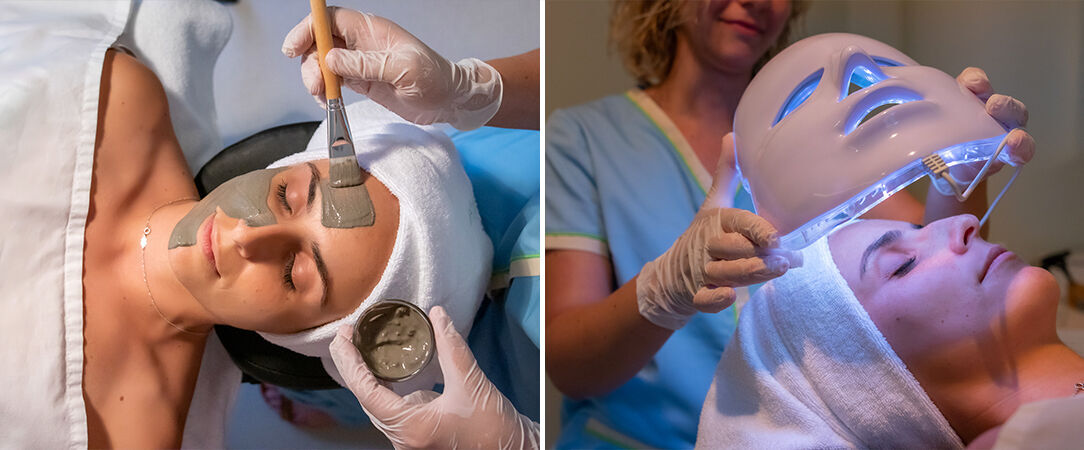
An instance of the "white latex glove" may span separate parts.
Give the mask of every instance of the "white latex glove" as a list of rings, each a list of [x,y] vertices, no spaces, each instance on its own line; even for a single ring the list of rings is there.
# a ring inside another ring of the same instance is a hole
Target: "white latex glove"
[[[517,412],[512,405],[487,378],[478,365],[470,349],[455,329],[443,308],[436,306],[428,313],[434,327],[437,355],[445,383],[443,395],[430,391],[419,391],[401,397],[380,383],[370,372],[359,353],[350,341],[352,331],[349,326],[341,327],[330,348],[335,365],[371,420],[391,441],[396,448],[423,448],[538,449],[540,445],[538,424]]]
[[[704,202],[688,228],[663,255],[643,267],[637,279],[637,297],[640,314],[655,324],[668,329],[679,329],[698,312],[716,313],[732,305],[736,299],[735,287],[746,286],[767,281],[783,274],[790,268],[801,265],[799,254],[778,249],[777,232],[766,220],[748,211],[720,206],[726,204],[722,197],[730,192],[725,187],[733,177],[733,132],[723,138],[723,152],[720,157],[713,184]]]
[[[343,79],[343,83],[360,94],[365,95],[407,120],[422,125],[445,122],[460,130],[470,130],[485,125],[499,109],[502,96],[502,80],[496,69],[478,59],[470,58],[452,64],[414,36],[390,20],[381,17],[344,8],[329,7],[329,17],[336,48],[329,51],[326,58],[327,67]],[[282,51],[288,57],[302,56],[302,81],[320,104],[324,104],[324,85],[317,59],[310,15],[293,28],[284,40]]]
[[[987,75],[982,69],[970,67],[963,70],[957,78],[959,84],[973,93],[985,103],[986,112],[1005,126],[1011,129],[1026,126],[1029,116],[1026,106],[1018,100],[1010,96],[995,94]],[[1014,129],[1008,134],[1006,146],[1003,152],[1007,152],[1009,161],[1018,166],[1028,163],[1034,155],[1036,147],[1033,137],[1022,129]],[[958,180],[972,180],[980,171],[985,162],[978,162],[970,164],[955,166],[949,172]],[[985,177],[995,174],[1005,166],[999,158],[991,166]]]

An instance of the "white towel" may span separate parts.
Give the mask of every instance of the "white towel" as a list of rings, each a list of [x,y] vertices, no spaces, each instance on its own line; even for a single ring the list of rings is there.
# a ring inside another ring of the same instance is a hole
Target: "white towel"
[[[432,306],[443,305],[459,332],[466,336],[482,299],[490,276],[492,245],[483,230],[470,184],[453,145],[446,135],[434,127],[421,127],[407,122],[372,101],[360,101],[346,107],[359,164],[384,184],[399,201],[400,212],[399,225],[391,256],[379,282],[353,313],[339,320],[295,334],[261,333],[268,341],[306,355],[320,357],[329,374],[343,384],[330,356],[329,345],[340,325],[353,324],[370,305],[382,299],[401,299],[416,304],[427,312]],[[273,168],[328,157],[325,121],[316,131],[305,151],[274,162]],[[412,379],[393,385],[393,389],[401,393],[430,388],[440,379],[439,364],[430,364],[427,369]]]
[[[145,65],[157,75],[167,95],[173,129],[191,170],[194,174],[223,147],[217,123],[213,85],[215,65],[232,32],[232,20],[226,6],[212,0],[186,1],[146,1],[138,0],[133,2],[128,23],[124,31],[117,39],[116,46],[129,50]]]
[[[803,251],[804,265],[763,286],[752,298],[739,319],[738,330],[719,363],[701,415],[696,447],[776,448],[872,447],[877,448],[962,448],[962,442],[884,338],[851,291],[832,260],[826,236]]]

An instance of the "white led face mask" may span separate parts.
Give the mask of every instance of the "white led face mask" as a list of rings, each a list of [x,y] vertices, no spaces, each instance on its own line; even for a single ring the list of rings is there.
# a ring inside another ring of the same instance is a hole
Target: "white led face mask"
[[[745,187],[751,194],[757,212],[779,230],[781,248],[799,250],[838,227],[860,216],[874,206],[923,176],[930,176],[939,192],[964,200],[970,195],[996,157],[1008,162],[1008,154],[1002,150],[1007,130],[985,112],[984,103],[950,76],[934,68],[921,66],[894,48],[875,40],[852,34],[834,33],[814,36],[793,44],[766,64],[749,85],[737,108],[734,126],[737,164]],[[988,161],[975,180],[959,181],[949,176],[948,167],[978,161]]]

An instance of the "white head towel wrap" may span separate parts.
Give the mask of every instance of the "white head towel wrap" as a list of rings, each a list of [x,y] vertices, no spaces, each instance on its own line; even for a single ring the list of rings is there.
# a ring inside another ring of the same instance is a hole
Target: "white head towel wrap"
[[[294,334],[259,333],[271,342],[306,355],[320,357],[328,374],[343,384],[330,356],[328,347],[341,324],[353,324],[369,306],[383,299],[400,299],[416,304],[427,312],[433,306],[442,304],[460,333],[467,335],[484,294],[490,275],[492,245],[483,230],[470,184],[453,145],[446,135],[434,127],[421,127],[407,122],[371,101],[363,101],[346,106],[355,149],[360,165],[384,184],[399,201],[400,215],[395,244],[380,281],[354,312],[339,320]],[[306,150],[273,163],[270,167],[280,167],[328,157],[325,121],[315,132]],[[431,388],[440,379],[439,365],[434,363],[414,378],[392,386],[399,393]],[[358,260],[359,265],[372,263]]]
[[[766,284],[754,295],[741,314],[736,335],[728,345],[719,364],[701,414],[696,447],[773,448],[962,448],[961,441],[877,328],[853,294],[833,261],[826,236],[803,251],[804,265]]]

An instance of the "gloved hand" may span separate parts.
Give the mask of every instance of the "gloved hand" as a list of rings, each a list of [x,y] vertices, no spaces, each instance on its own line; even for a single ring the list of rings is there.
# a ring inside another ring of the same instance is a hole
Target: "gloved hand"
[[[721,207],[729,190],[725,188],[733,178],[734,168],[733,132],[723,138],[723,148],[711,189],[689,227],[663,255],[643,267],[637,279],[637,298],[640,313],[651,322],[662,327],[675,330],[682,327],[697,312],[718,312],[732,305],[736,299],[735,287],[746,286],[770,280],[801,264],[799,254],[778,249],[776,229],[764,219],[746,210]]]
[[[475,129],[487,123],[499,109],[502,96],[502,80],[496,69],[477,59],[471,58],[451,63],[394,22],[381,17],[344,8],[329,7],[329,17],[336,48],[329,51],[326,58],[327,67],[342,78],[344,84],[359,93],[367,96],[407,120],[422,125],[444,121],[461,130]],[[302,56],[302,81],[320,104],[324,104],[324,85],[317,59],[310,15],[293,28],[284,40],[282,51],[288,57]]]
[[[481,370],[467,345],[455,329],[443,308],[436,306],[429,313],[434,328],[438,361],[444,376],[445,386],[443,394],[430,391],[419,391],[401,397],[381,384],[370,372],[359,353],[350,341],[352,331],[349,326],[342,326],[329,347],[337,369],[372,421],[391,441],[396,448],[463,448],[538,449],[540,445],[538,424],[517,412],[509,401],[492,384]]]
[[[1027,107],[1017,99],[1005,95],[995,94],[987,75],[982,69],[970,67],[963,70],[957,78],[958,83],[973,93],[985,103],[986,112],[1003,125],[1013,130],[1008,134],[1006,146],[1002,151],[1007,153],[1009,161],[1018,166],[1029,162],[1035,152],[1035,142],[1032,136],[1022,129],[1012,129],[1026,126],[1028,119]],[[957,180],[973,180],[983,166],[984,161],[956,166],[949,170]],[[1003,168],[1004,164],[1000,159],[993,162],[986,176],[989,177]]]

